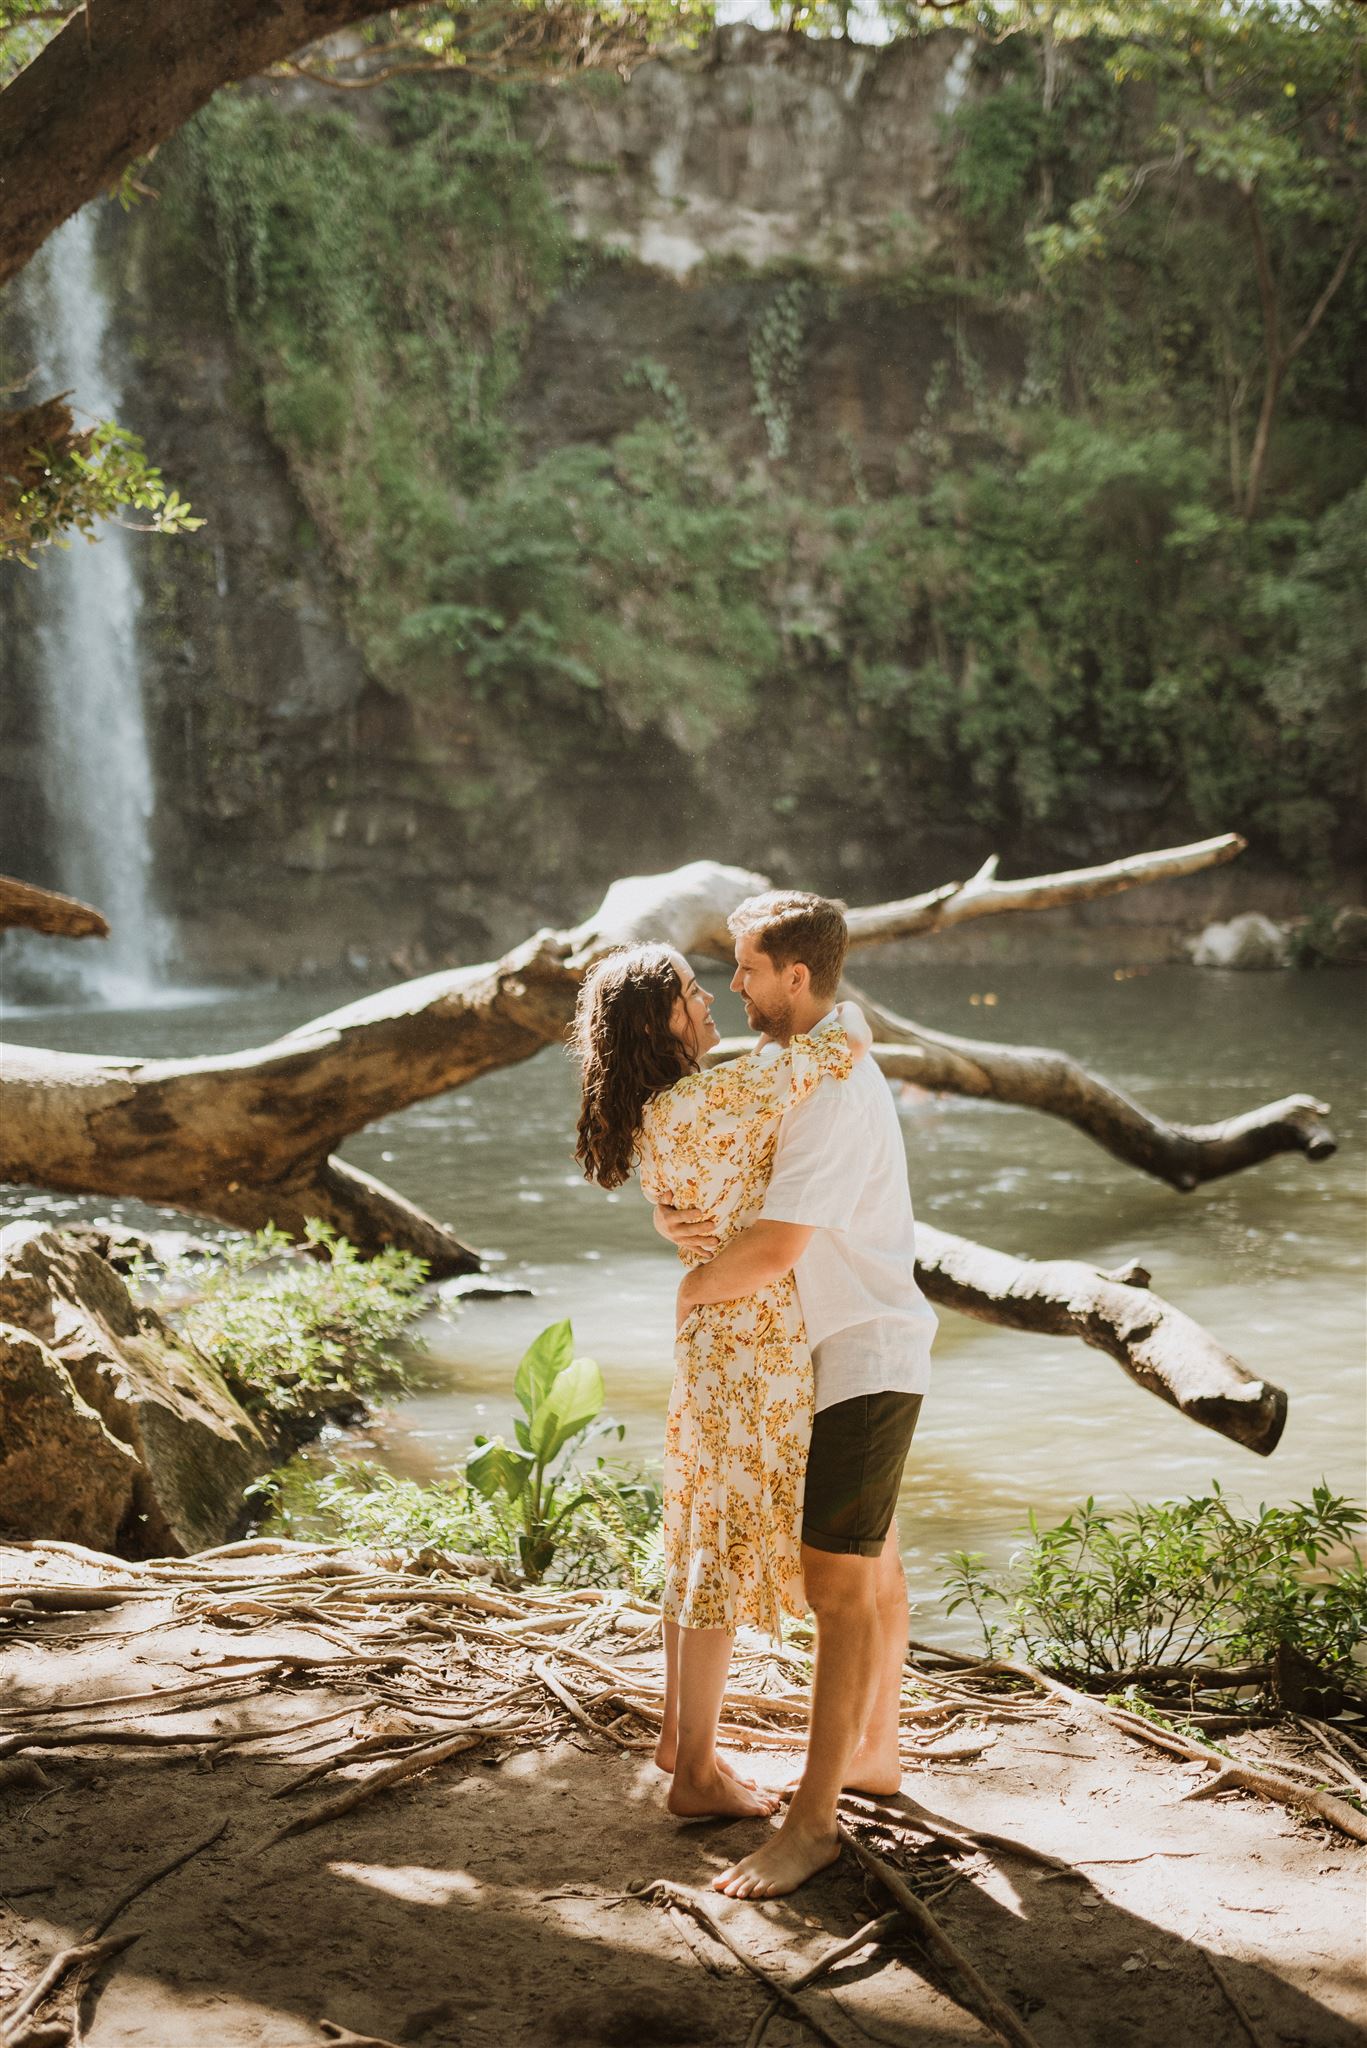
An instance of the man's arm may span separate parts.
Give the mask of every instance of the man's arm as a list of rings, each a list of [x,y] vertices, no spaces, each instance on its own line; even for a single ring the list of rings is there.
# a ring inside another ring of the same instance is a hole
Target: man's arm
[[[699,1305],[749,1296],[790,1269],[809,1243],[813,1226],[761,1220],[741,1231],[705,1264],[692,1268],[681,1283],[678,1295],[678,1323]]]

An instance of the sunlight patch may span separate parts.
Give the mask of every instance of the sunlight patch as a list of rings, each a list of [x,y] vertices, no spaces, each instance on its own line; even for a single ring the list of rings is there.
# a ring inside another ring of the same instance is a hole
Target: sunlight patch
[[[395,1866],[334,1862],[327,1866],[332,1872],[397,1898],[416,1903],[446,1903],[456,1897],[472,1895],[484,1888],[466,1871],[433,1869],[422,1866]]]

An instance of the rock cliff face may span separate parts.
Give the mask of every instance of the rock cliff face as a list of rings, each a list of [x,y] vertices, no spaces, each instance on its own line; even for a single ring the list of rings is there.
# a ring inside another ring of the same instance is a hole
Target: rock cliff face
[[[942,201],[943,123],[971,91],[973,42],[953,33],[875,51],[839,40],[813,41],[739,27],[719,35],[702,61],[648,63],[623,93],[557,93],[537,144],[576,237],[617,249],[646,269],[680,279],[721,263],[756,271],[797,262],[848,281],[885,276],[935,255],[954,232],[954,218]]]
[[[906,892],[969,870],[993,847],[948,807],[927,823],[910,767],[886,760],[840,694],[775,678],[746,733],[708,740],[672,709],[604,734],[553,712],[530,719],[457,688],[429,702],[385,686],[362,657],[350,593],[267,426],[258,380],[237,342],[211,235],[169,226],[169,210],[149,205],[101,223],[106,276],[117,299],[125,419],[207,523],[195,536],[143,544],[141,640],[158,783],[156,869],[180,938],[179,972],[204,976],[308,973],[350,961],[360,971],[403,973],[497,949],[536,926],[579,916],[615,874],[668,867],[704,852],[863,901]],[[645,64],[625,89],[605,79],[529,96],[518,117],[581,256],[532,324],[506,410],[522,461],[570,446],[606,447],[644,414],[632,365],[661,364],[690,418],[738,474],[765,461],[771,430],[756,392],[755,333],[796,278],[804,293],[802,400],[787,423],[787,472],[817,499],[864,502],[920,484],[918,441],[933,383],[968,374],[1013,390],[1025,374],[1023,334],[1010,308],[945,294],[962,225],[943,188],[944,121],[979,85],[968,39],[950,31],[882,51],[733,29],[690,58]],[[998,850],[1031,861],[1099,859],[1164,829],[1161,788],[1112,781],[1094,815],[1051,841],[1026,833]],[[23,654],[42,604],[41,571],[9,599],[15,802],[0,829],[0,866],[41,867],[42,822],[19,796],[32,737]],[[772,602],[786,646],[820,645],[831,621],[803,575],[800,550]],[[918,292],[914,279],[933,260],[941,288]],[[318,106],[305,88],[286,88],[286,103]],[[375,102],[362,94],[355,119],[375,124]],[[168,152],[163,186],[181,175]]]

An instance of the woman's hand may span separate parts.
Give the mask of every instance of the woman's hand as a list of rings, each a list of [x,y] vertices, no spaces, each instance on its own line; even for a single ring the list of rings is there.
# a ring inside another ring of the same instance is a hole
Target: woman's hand
[[[718,1248],[720,1242],[713,1219],[705,1212],[694,1209],[673,1207],[670,1190],[663,1190],[660,1202],[653,1207],[653,1221],[656,1231],[675,1247],[681,1258],[689,1253],[710,1258]]]
[[[857,1062],[868,1054],[873,1044],[873,1033],[859,1005],[849,1001],[843,1001],[837,1005],[837,1017],[847,1039],[853,1060]]]

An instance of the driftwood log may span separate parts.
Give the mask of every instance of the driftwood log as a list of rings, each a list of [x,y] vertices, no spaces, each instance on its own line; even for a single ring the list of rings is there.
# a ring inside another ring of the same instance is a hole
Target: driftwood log
[[[75,938],[109,936],[109,924],[98,910],[74,898],[7,876],[0,876],[0,929],[25,928],[47,935]]]
[[[1275,1448],[1284,1427],[1288,1402],[1282,1388],[1255,1378],[1201,1326],[1150,1289],[1148,1272],[1136,1264],[1108,1274],[1077,1260],[1021,1260],[917,1222],[917,1275],[929,1299],[972,1317],[1027,1332],[1073,1336],[1114,1358],[1134,1382],[1178,1408],[1184,1415],[1265,1456]]]
[[[83,1056],[12,1045],[0,1047],[0,1179],[72,1193],[117,1195],[191,1211],[249,1230],[269,1223],[298,1237],[316,1217],[368,1250],[394,1244],[427,1258],[436,1277],[477,1270],[480,1259],[449,1227],[335,1154],[345,1138],[379,1118],[524,1059],[562,1039],[584,971],[605,949],[644,938],[665,939],[687,952],[728,956],[727,915],[743,897],[768,885],[763,875],[701,861],[667,874],[617,881],[593,916],[571,931],[541,931],[497,961],[426,976],[365,997],[265,1045],[228,1056],[170,1060]],[[1292,1149],[1319,1159],[1335,1149],[1321,1103],[1298,1096],[1211,1127],[1165,1125],[1059,1052],[986,1045],[929,1032],[872,1005],[884,1068],[932,1088],[1034,1107],[1069,1120],[1118,1156],[1183,1188]],[[958,1241],[953,1282],[976,1296],[976,1313],[1020,1327],[1069,1329],[1108,1350],[1136,1380],[1209,1425],[1260,1451],[1270,1450],[1280,1430],[1285,1401],[1154,1296],[1138,1315],[1134,1301],[1077,1309],[1099,1278],[1089,1268],[1053,1261],[1035,1268],[1030,1292],[1038,1322],[1025,1322],[1019,1293],[992,1307],[1006,1266],[999,1255]],[[1231,835],[1098,868],[999,884],[992,862],[969,883],[850,914],[854,944],[865,947],[988,914],[1056,906],[1199,870],[1235,856],[1244,842]],[[929,1261],[927,1289],[947,1301],[950,1281]],[[1192,1331],[1206,1347],[1193,1365]]]

